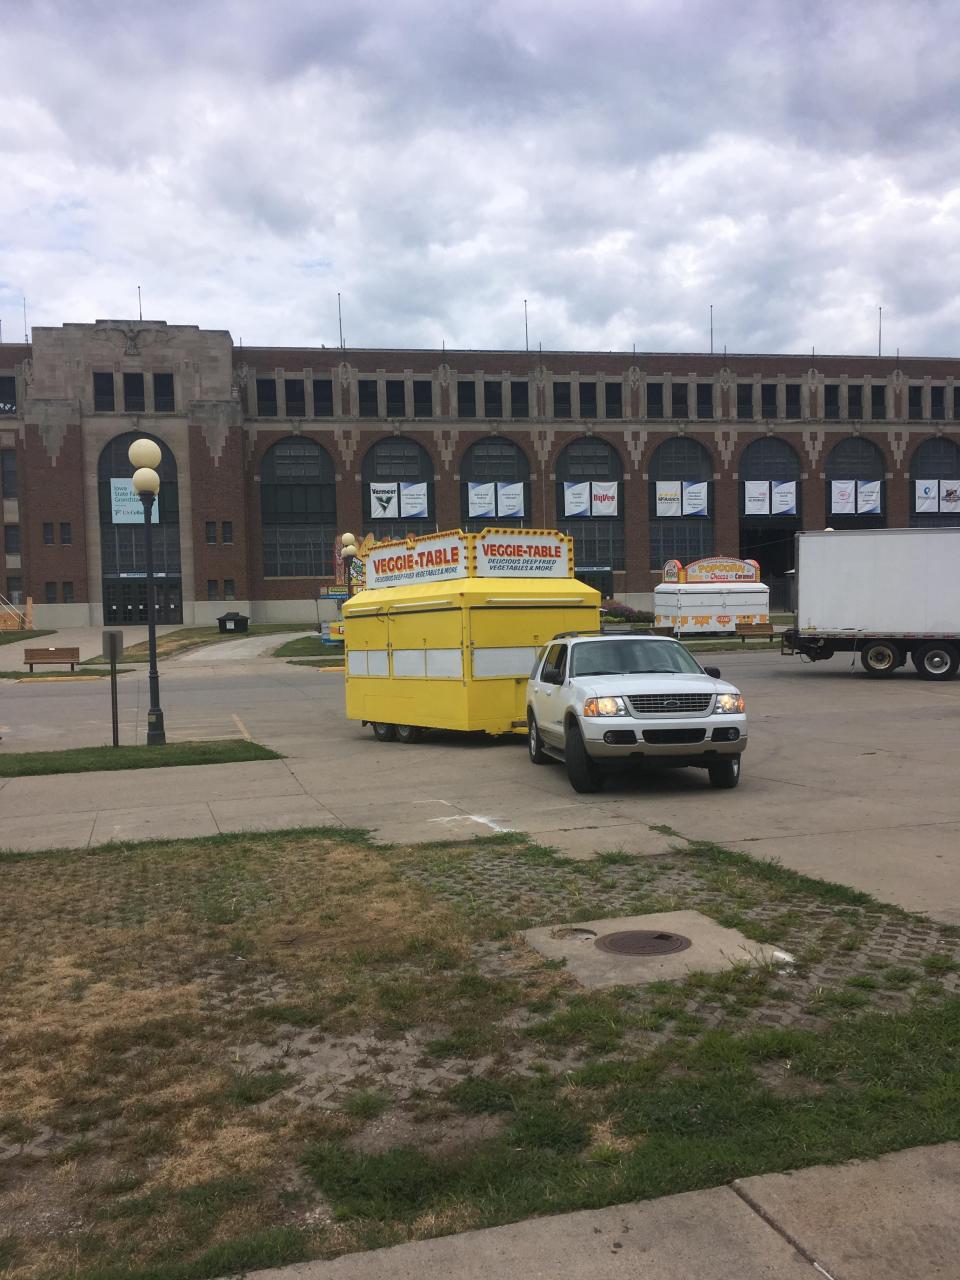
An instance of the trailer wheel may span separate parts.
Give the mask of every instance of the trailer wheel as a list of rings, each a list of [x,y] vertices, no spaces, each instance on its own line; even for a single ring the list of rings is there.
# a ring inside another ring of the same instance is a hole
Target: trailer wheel
[[[380,722],[372,722],[372,729],[377,740],[381,742],[391,742],[395,740],[396,736],[396,725]]]
[[[415,726],[403,724],[400,724],[395,727],[397,740],[402,743],[407,744],[412,744],[420,741],[421,732],[420,728]]]
[[[957,674],[960,663],[960,651],[953,645],[943,642],[929,642],[915,649],[912,662],[921,678],[929,680],[944,681],[953,679]]]
[[[565,749],[564,754],[568,778],[574,790],[579,793],[594,793],[602,788],[603,778],[599,768],[587,753],[579,727],[572,722],[567,725],[565,735]]]
[[[861,652],[861,662],[866,673],[872,677],[881,678],[890,676],[904,661],[897,645],[888,640],[877,640],[867,642]]]

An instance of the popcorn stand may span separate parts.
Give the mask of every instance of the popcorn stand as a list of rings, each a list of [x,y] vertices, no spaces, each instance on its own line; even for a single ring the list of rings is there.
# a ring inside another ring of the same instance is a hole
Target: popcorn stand
[[[495,527],[474,535],[455,530],[371,546],[364,558],[363,589],[342,605],[346,665],[346,717],[371,724],[378,740],[414,742],[423,728],[483,731],[491,734],[526,733],[525,691],[538,649],[564,630],[599,631],[599,592],[574,578],[572,540],[559,532]]]
[[[757,561],[718,556],[712,556],[693,562],[684,567],[678,560],[669,561],[664,565],[662,581],[654,590],[654,629],[663,633],[678,636],[742,633],[747,629],[769,628],[769,587],[759,581],[760,571]]]

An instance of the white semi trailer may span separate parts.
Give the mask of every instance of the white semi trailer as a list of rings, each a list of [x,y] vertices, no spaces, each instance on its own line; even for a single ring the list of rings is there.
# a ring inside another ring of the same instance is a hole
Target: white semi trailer
[[[956,676],[960,662],[960,529],[948,528],[809,532],[797,534],[795,624],[783,634],[781,652],[819,661],[844,651],[858,654],[864,670],[873,677],[888,677],[910,658],[920,677],[931,680],[949,680]]]

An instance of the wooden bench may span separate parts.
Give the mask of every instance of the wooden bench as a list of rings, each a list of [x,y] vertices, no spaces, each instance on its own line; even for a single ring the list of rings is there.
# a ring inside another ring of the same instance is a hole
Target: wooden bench
[[[72,673],[80,660],[78,647],[70,648],[66,647],[61,648],[49,647],[45,648],[25,648],[23,662],[28,665],[31,674],[35,665],[60,665],[69,664]]]
[[[741,623],[736,626],[735,635],[740,638],[743,646],[748,637],[762,636],[767,637],[772,644],[775,633],[772,623]]]

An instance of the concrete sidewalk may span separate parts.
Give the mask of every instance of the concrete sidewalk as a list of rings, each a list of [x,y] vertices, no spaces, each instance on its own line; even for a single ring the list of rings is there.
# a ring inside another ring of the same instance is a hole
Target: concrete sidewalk
[[[11,642],[3,647],[4,668],[10,670],[27,669],[26,664],[21,661],[25,648],[79,648],[81,662],[102,656],[102,634],[106,627],[99,628],[85,627],[81,628],[64,628],[45,636]],[[146,626],[122,626],[124,643],[127,647],[146,642],[148,634]],[[182,629],[178,626],[157,626],[157,636]]]
[[[608,1280],[818,1280],[935,1280],[955,1280],[960,1274],[960,1142],[890,1154],[877,1160],[748,1178],[723,1187],[605,1209],[544,1218],[318,1262],[244,1273],[245,1280]]]

